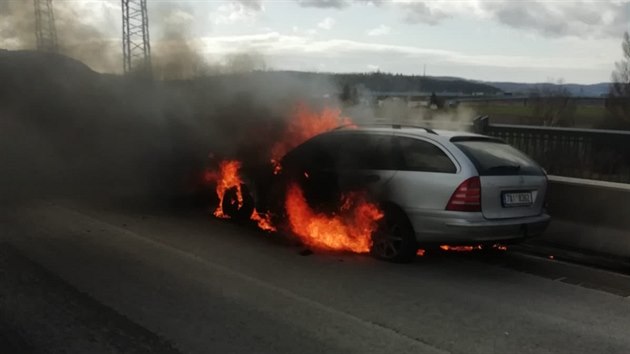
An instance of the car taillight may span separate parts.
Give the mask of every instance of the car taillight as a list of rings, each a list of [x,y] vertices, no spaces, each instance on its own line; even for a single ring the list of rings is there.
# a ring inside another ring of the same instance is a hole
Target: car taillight
[[[471,177],[460,184],[451,197],[445,209],[451,211],[481,212],[481,186],[480,179],[477,175],[476,177]]]

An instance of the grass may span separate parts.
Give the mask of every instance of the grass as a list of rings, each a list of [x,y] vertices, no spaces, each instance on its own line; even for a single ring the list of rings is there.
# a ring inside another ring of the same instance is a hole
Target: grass
[[[477,104],[468,102],[465,106],[475,110],[480,115],[488,115],[492,121],[500,123],[515,123],[526,124],[529,119],[534,116],[533,111],[533,106],[529,105],[525,106],[522,101],[517,103],[485,103]],[[574,114],[576,127],[593,127],[603,119],[606,115],[606,109],[603,105],[583,104],[578,104]]]

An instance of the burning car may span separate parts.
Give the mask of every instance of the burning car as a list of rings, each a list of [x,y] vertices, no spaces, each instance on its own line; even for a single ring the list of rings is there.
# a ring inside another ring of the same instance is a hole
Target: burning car
[[[241,184],[241,192],[231,191],[230,201],[223,200],[222,212],[234,218],[250,216],[260,210],[266,211],[258,215],[274,215],[267,221],[271,225],[287,225],[290,231],[306,234],[321,234],[321,228],[333,228],[328,233],[357,231],[360,237],[348,237],[350,244],[344,243],[338,248],[370,253],[380,259],[401,262],[412,260],[420,246],[446,244],[476,244],[487,245],[516,242],[541,234],[551,220],[544,207],[547,190],[547,178],[544,170],[527,156],[500,140],[476,134],[394,125],[348,125],[316,136],[291,150],[280,160],[274,172]],[[319,222],[312,222],[316,217],[325,218]],[[238,200],[239,193],[245,195]]]
[[[544,209],[548,178],[543,169],[528,157],[499,139],[475,134],[393,124],[377,124],[359,125],[341,114],[341,110],[324,106],[320,111],[298,103],[281,130],[273,137],[272,144],[259,147],[254,155],[267,156],[267,161],[213,158],[212,167],[206,170],[204,181],[214,183],[218,204],[213,213],[215,217],[252,221],[262,230],[296,236],[301,243],[311,248],[366,253],[385,260],[400,262],[408,261],[427,248],[444,249],[438,246],[475,245],[474,249],[497,249],[496,245],[515,242],[538,235],[544,231],[550,220]]]

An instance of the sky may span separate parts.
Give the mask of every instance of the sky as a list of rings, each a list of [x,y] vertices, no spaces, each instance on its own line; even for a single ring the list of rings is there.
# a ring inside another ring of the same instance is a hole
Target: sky
[[[155,49],[174,27],[192,43],[205,61],[218,63],[231,54],[247,52],[261,55],[268,69],[331,72],[367,72],[374,71],[435,76],[452,76],[485,81],[545,82],[596,83],[609,81],[614,62],[622,59],[621,42],[624,31],[630,30],[630,1],[601,1],[441,0],[426,1],[398,0],[249,0],[222,1],[218,0],[178,1],[147,0],[150,20],[152,44]],[[55,10],[62,15],[72,13],[74,19],[97,27],[100,33],[118,46],[120,42],[120,2],[116,0],[54,0]],[[19,45],[5,39],[4,48]],[[0,49],[4,45],[0,37]]]

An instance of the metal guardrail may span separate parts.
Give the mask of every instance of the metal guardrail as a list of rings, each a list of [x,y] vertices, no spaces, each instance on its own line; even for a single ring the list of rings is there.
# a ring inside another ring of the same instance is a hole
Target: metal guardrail
[[[630,132],[622,131],[564,128],[516,125],[490,124],[487,115],[475,119],[473,126],[475,131],[481,134],[498,137],[531,156],[547,170],[549,174],[571,177],[626,183],[630,183]]]

